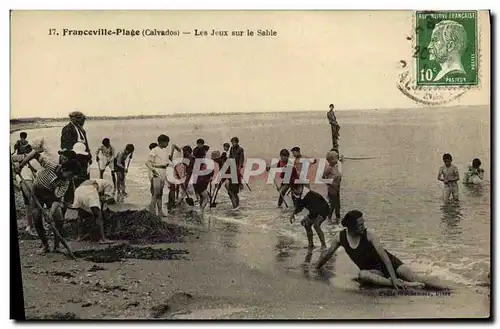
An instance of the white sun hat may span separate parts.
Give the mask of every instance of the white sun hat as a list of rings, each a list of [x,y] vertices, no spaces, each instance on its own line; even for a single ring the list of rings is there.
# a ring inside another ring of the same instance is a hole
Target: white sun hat
[[[78,142],[73,145],[73,151],[78,155],[88,155],[88,152],[86,152],[86,148],[85,144]]]

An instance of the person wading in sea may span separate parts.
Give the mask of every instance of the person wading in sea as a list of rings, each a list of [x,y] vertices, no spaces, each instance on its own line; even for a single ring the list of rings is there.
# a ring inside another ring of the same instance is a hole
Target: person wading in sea
[[[333,147],[332,150],[339,151],[339,146],[338,142],[339,138],[339,133],[340,127],[337,121],[335,114],[333,110],[335,105],[331,104],[329,106],[330,110],[327,112],[327,116],[329,123],[331,127],[332,137],[332,143]]]
[[[320,258],[315,267],[319,271],[322,267],[334,254],[338,248],[342,246],[351,260],[355,263],[360,270],[358,277],[360,282],[366,283],[379,286],[387,286],[396,288],[415,287],[421,288],[426,287],[437,289],[448,289],[439,283],[418,276],[411,271],[411,269],[395,256],[386,250],[384,248],[378,238],[372,230],[368,230],[364,225],[363,213],[358,210],[350,210],[344,217],[341,223],[346,228],[334,237],[332,244]]]

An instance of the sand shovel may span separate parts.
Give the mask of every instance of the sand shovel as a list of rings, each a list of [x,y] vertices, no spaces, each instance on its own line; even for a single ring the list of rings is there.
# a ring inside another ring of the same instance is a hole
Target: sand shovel
[[[49,224],[54,234],[55,234],[66,249],[71,257],[75,260],[77,260],[77,258],[75,257],[66,241],[61,235],[57,228],[55,226],[50,219],[44,218],[47,216],[45,213],[43,208],[37,199],[34,194],[27,186],[23,178],[19,175],[21,179],[21,184],[25,187],[28,192],[29,190],[30,195],[33,199],[34,200],[36,205],[39,209],[40,210],[44,220],[46,222]]]
[[[209,196],[209,200],[212,200],[212,181],[210,181],[209,186],[209,190],[208,192]]]
[[[217,187],[215,191],[213,199],[211,197],[210,208],[212,208],[216,207],[217,204],[216,201],[217,196],[218,192],[220,189],[222,185],[221,181],[218,185],[217,183]]]
[[[130,154],[125,170],[123,185],[123,190],[124,196],[128,196],[128,193],[126,191],[125,179],[128,172],[128,169],[131,161],[132,155],[133,154]]]
[[[275,185],[276,189],[278,192],[281,197],[281,190],[278,186],[277,181],[276,183],[276,179],[273,179],[273,181]],[[287,208],[289,208],[289,207],[285,199],[286,194],[282,196],[283,200],[284,203]],[[290,192],[290,189],[289,190]]]
[[[180,184],[186,196],[186,202],[190,207],[194,206],[194,201],[189,195],[186,188],[183,183]],[[173,167],[176,174],[180,177],[179,173],[178,172],[176,167],[175,166]]]

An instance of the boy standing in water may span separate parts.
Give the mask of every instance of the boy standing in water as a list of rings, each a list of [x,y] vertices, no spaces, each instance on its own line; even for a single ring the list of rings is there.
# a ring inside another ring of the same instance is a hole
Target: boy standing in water
[[[338,153],[334,151],[327,152],[326,159],[328,164],[324,171],[322,179],[332,180],[328,184],[328,197],[330,205],[330,213],[329,217],[332,221],[332,216],[335,211],[335,218],[337,225],[340,220],[340,194],[341,172],[339,166],[339,158]]]
[[[339,133],[340,127],[337,121],[334,111],[334,105],[330,103],[329,107],[329,111],[327,113],[327,118],[331,127],[332,139],[333,150],[339,151],[339,146],[338,142],[339,138]]]
[[[294,166],[301,179],[304,174],[302,171],[303,165],[305,161],[311,165],[316,163],[316,159],[310,159],[301,154],[301,150],[298,146],[291,148],[291,151],[294,157]],[[305,175],[307,177],[308,172],[306,172]],[[311,184],[307,184],[308,187]]]
[[[289,179],[285,179],[286,171],[280,173],[280,177],[282,180],[280,187],[276,186],[278,191],[279,191],[278,208],[281,208],[285,197],[290,188],[299,177],[298,173],[295,168],[292,164],[289,159],[290,154],[287,149],[282,149],[280,152],[280,160],[277,165],[278,168],[291,168],[291,174]],[[296,199],[292,193],[292,200],[296,206]],[[271,169],[268,166],[267,170]]]
[[[452,156],[447,153],[443,155],[443,160],[444,164],[439,169],[437,180],[444,182],[444,201],[447,202],[450,198],[451,195],[455,201],[459,201],[459,187],[458,189],[459,173],[458,168],[452,164]]]
[[[126,161],[127,157],[131,155],[134,151],[134,144],[127,144],[123,151],[117,153],[114,159],[114,170],[116,174],[117,182],[117,202],[123,202],[124,198],[125,186],[125,176],[128,171],[126,167]]]
[[[315,230],[321,243],[321,249],[326,249],[326,244],[323,231],[322,232],[321,225],[323,222],[330,214],[330,210],[327,201],[318,193],[311,190],[302,184],[294,184],[292,188],[297,200],[297,206],[293,214],[291,215],[290,222],[293,222],[295,218],[304,208],[309,211],[308,215],[300,222],[305,227],[308,241],[308,249],[312,250],[315,248],[313,240],[313,235],[312,226]]]
[[[197,145],[192,151],[193,156],[196,158],[205,158],[207,153],[210,148],[208,145],[205,145],[205,141],[201,138],[196,141]]]
[[[96,154],[96,160],[99,166],[99,178],[102,179],[107,166],[109,166],[111,171],[112,180],[115,191],[116,189],[116,177],[114,171],[114,161],[115,151],[114,147],[110,143],[110,139],[105,137],[102,141],[102,145],[97,149]]]
[[[239,196],[240,189],[242,188],[242,176],[241,171],[244,165],[244,149],[239,145],[239,141],[238,137],[232,137],[231,142],[232,146],[230,150],[228,159],[234,159],[236,165],[237,173],[237,180],[235,183],[231,177],[226,184],[226,186],[233,208],[232,210],[238,210],[240,205]]]

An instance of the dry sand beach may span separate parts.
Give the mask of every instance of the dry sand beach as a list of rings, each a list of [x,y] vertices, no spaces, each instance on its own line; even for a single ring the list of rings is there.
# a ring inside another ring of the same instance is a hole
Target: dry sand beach
[[[246,190],[242,193],[242,211],[237,215],[230,215],[228,197],[221,192],[218,206],[206,214],[203,221],[191,216],[170,216],[165,220],[173,226],[187,228],[172,230],[179,242],[156,244],[152,248],[179,250],[178,259],[151,260],[128,258],[109,263],[97,263],[81,258],[76,261],[59,254],[35,255],[40,242],[20,236],[21,265],[27,318],[54,318],[108,319],[119,318],[220,319],[338,319],[413,318],[487,318],[490,314],[490,289],[487,277],[490,270],[490,138],[489,107],[473,109],[455,108],[385,111],[360,111],[338,112],[337,117],[341,125],[340,140],[341,153],[348,157],[368,157],[373,159],[346,161],[343,166],[342,213],[356,207],[364,212],[368,227],[377,231],[386,247],[419,273],[438,276],[455,288],[450,294],[427,293],[419,296],[396,295],[389,290],[363,290],[352,280],[358,271],[341,249],[327,265],[326,274],[320,275],[311,269],[320,252],[307,255],[305,234],[300,224],[285,221],[290,213],[276,208],[277,195],[273,187],[258,179],[251,180],[252,191]],[[137,148],[127,178],[128,197],[120,209],[143,209],[149,201],[147,175],[144,164],[148,151],[147,146],[161,133],[167,133],[176,145],[193,144],[200,136],[214,149],[221,149],[221,145],[236,134],[248,157],[276,157],[280,149],[299,145],[307,156],[322,157],[330,147],[329,129],[323,112],[285,114],[274,113],[177,117],[160,119],[88,121],[85,125],[93,153],[106,136],[118,150],[131,141]],[[456,208],[443,207],[440,197],[442,186],[435,179],[444,152],[450,152],[461,172],[474,157],[481,158],[486,174],[485,185],[473,191],[460,185],[461,204]],[[60,127],[27,130],[29,139],[45,136],[50,150],[57,150]],[[329,241],[338,228],[325,223],[326,237]],[[71,241],[74,250],[93,247]],[[95,162],[90,177],[98,177]],[[312,186],[324,195],[325,186]],[[23,229],[24,220],[18,218],[18,229]],[[22,204],[17,197],[16,206],[21,209]],[[13,144],[18,134],[13,133],[11,137]]]

